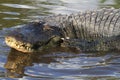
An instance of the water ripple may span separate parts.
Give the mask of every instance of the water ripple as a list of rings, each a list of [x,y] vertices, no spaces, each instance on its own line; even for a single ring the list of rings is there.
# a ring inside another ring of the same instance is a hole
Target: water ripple
[[[9,20],[15,20],[20,18],[17,17],[5,17],[2,19]]]
[[[20,15],[20,13],[16,12],[10,12],[6,11],[4,12],[0,12],[0,13],[12,15]]]
[[[27,5],[15,4],[8,4],[4,3],[0,5],[11,7],[15,8],[19,8],[30,9],[38,9],[36,7]]]

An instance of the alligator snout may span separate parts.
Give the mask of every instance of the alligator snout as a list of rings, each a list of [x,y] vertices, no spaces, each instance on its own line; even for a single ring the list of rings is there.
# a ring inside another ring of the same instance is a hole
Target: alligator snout
[[[32,44],[25,42],[23,42],[23,41],[19,39],[19,40],[16,38],[12,36],[6,36],[5,39],[6,44],[11,47],[19,51],[26,52],[33,52],[32,45]],[[18,36],[18,38],[19,38],[19,37]]]

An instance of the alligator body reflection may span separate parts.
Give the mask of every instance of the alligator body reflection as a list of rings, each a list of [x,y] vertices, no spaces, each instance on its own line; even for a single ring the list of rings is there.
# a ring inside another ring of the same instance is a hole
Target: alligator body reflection
[[[11,49],[11,50],[8,56],[8,59],[4,67],[7,69],[7,76],[10,77],[14,78],[19,77],[23,77],[24,75],[24,68],[27,66],[33,66],[33,63],[44,63],[49,64],[51,62],[56,62],[55,58],[54,60],[55,56],[51,57],[52,56],[45,57],[43,56],[50,53],[52,55],[51,53],[53,53],[57,51],[58,52],[64,52],[62,51],[67,52],[78,53],[79,51],[73,48],[72,49],[66,48],[68,49],[64,48],[57,48],[55,49],[51,49],[46,51],[40,52],[42,53],[37,53],[25,54],[22,52],[18,51],[14,49]]]

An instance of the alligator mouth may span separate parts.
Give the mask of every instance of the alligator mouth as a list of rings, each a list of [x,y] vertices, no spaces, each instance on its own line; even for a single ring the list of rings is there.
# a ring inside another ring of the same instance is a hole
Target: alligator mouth
[[[29,43],[23,42],[20,41],[15,39],[14,37],[8,37],[10,36],[6,37],[5,36],[5,41],[7,45],[19,51],[26,52],[34,52],[34,48],[33,50],[32,47],[33,45]]]

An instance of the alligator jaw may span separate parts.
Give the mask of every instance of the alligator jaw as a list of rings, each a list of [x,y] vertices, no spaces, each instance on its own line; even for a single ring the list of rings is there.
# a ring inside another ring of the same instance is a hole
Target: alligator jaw
[[[5,41],[7,45],[19,51],[26,52],[30,53],[28,52],[34,52],[33,48],[32,50],[32,45],[29,43],[27,43],[23,42],[23,43],[17,40],[13,37],[5,37]]]

